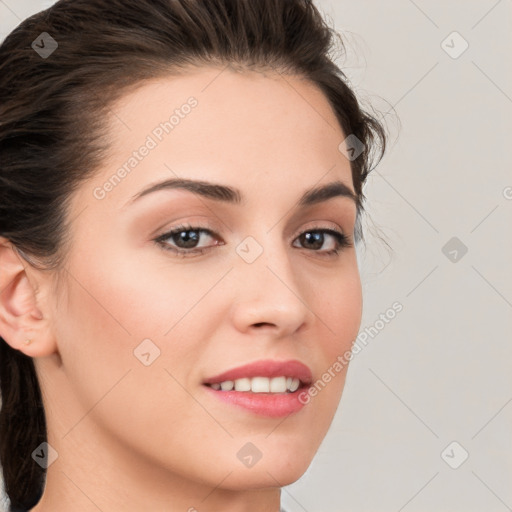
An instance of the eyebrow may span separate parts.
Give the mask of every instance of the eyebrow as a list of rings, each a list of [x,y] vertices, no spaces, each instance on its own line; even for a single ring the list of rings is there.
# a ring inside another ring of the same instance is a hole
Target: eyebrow
[[[197,194],[206,198],[233,204],[241,204],[243,200],[243,195],[240,190],[229,186],[202,181],[180,178],[172,178],[162,182],[152,185],[133,196],[126,206],[147,195],[161,190],[178,189],[183,189]],[[335,197],[345,197],[350,199],[357,205],[358,203],[357,196],[346,184],[341,181],[335,181],[305,191],[299,200],[298,205],[303,208],[317,204]]]

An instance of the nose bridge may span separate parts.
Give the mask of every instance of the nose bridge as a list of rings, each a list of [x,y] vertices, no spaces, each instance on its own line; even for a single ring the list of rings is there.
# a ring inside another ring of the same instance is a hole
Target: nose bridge
[[[293,331],[299,328],[302,324],[310,319],[310,312],[304,296],[304,289],[298,281],[293,269],[289,251],[280,237],[278,230],[268,233],[261,229],[256,236],[247,236],[236,248],[238,259],[235,267],[234,278],[237,282],[236,312],[235,317],[239,328],[244,329],[255,324],[273,324],[281,330]]]
[[[300,287],[296,282],[295,276],[291,264],[289,251],[282,239],[277,228],[268,232],[261,228],[256,235],[249,235],[237,246],[236,251],[241,260],[238,263],[240,273],[246,275],[247,279],[254,280],[256,284],[261,284],[256,289],[264,292],[263,288],[278,289],[285,288],[290,293],[301,294]]]

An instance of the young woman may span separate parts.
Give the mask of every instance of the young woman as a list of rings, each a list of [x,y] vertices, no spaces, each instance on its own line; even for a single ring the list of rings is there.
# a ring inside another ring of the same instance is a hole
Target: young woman
[[[296,481],[306,470],[329,427],[342,394],[347,366],[343,361],[357,335],[363,308],[355,246],[362,238],[359,221],[364,202],[363,185],[375,159],[385,152],[386,130],[362,108],[330,54],[337,37],[310,0],[63,0],[21,23],[0,46],[0,368],[2,406],[0,416],[0,460],[11,509],[41,512],[96,511],[279,511],[281,487]]]

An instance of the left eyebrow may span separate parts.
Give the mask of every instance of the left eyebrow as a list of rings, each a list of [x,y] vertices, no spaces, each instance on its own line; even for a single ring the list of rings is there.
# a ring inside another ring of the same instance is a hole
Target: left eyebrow
[[[240,190],[229,186],[203,181],[179,178],[173,178],[157,183],[141,191],[131,198],[127,205],[134,202],[140,198],[154,192],[171,189],[183,189],[200,195],[206,198],[233,204],[238,204],[242,203],[243,195]],[[317,204],[335,197],[343,197],[348,198],[356,204],[358,203],[356,194],[342,181],[335,181],[305,191],[300,198],[298,203],[299,207],[303,208]]]
[[[336,181],[306,191],[301,197],[298,203],[300,207],[304,207],[311,206],[335,197],[345,197],[351,199],[357,206],[358,202],[356,194],[344,183],[340,181]]]

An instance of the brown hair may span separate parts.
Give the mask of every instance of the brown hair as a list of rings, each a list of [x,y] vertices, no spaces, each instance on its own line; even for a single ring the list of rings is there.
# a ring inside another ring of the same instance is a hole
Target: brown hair
[[[23,21],[0,45],[0,232],[29,263],[48,269],[60,269],[65,255],[69,220],[66,214],[71,193],[99,168],[109,146],[105,136],[109,105],[147,79],[186,71],[187,66],[215,65],[274,70],[304,77],[321,89],[329,101],[345,134],[355,136],[363,145],[363,152],[351,162],[353,182],[358,199],[358,216],[363,207],[363,186],[375,156],[381,159],[386,147],[386,130],[374,117],[362,109],[344,74],[334,62],[331,54],[337,42],[344,46],[339,34],[329,27],[311,0],[60,0],[54,6]],[[0,460],[3,466],[4,484],[13,509],[34,507],[43,493],[45,471],[31,457],[32,452],[47,437],[44,409],[33,360],[0,339],[0,377],[2,404],[0,415]],[[52,40],[44,32],[56,41],[59,46],[50,54]]]

